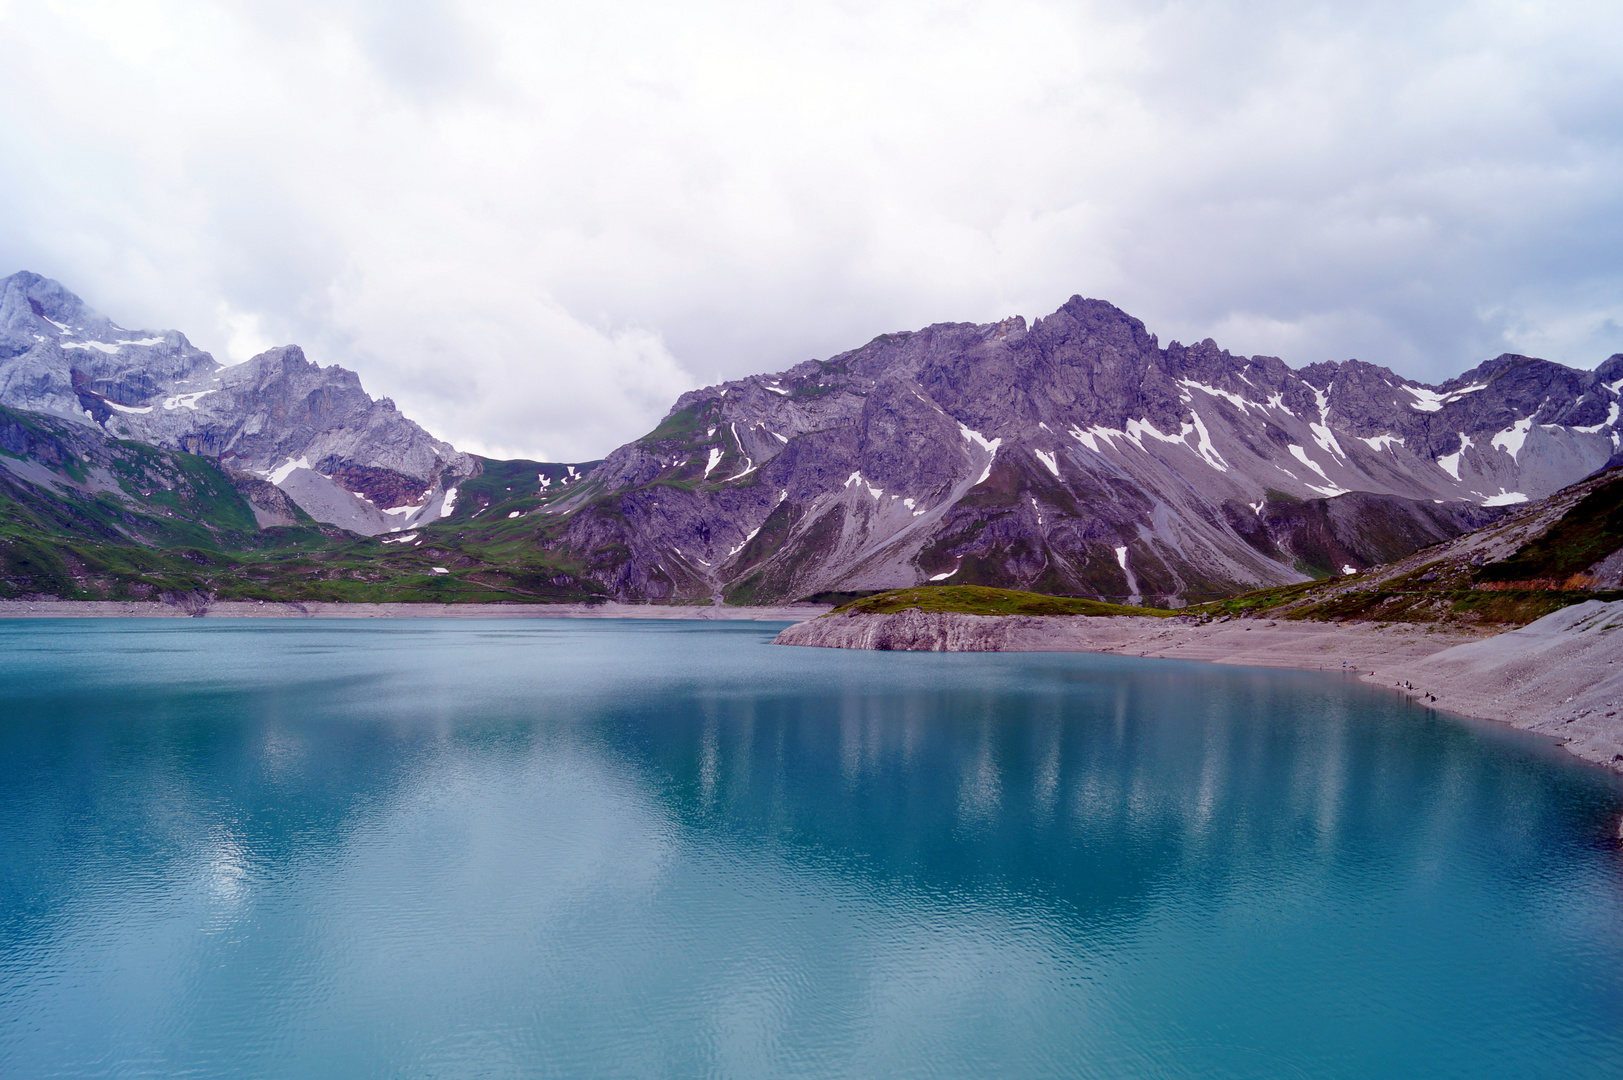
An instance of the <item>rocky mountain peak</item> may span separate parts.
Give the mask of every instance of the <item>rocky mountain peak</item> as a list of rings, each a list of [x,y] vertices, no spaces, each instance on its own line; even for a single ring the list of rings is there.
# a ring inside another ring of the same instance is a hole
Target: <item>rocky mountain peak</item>
[[[1107,301],[1073,295],[1056,312],[1037,320],[1033,329],[1050,339],[1074,341],[1098,349],[1113,349],[1126,354],[1145,354],[1158,349],[1156,336],[1150,333],[1141,321]]]
[[[0,405],[53,415],[97,427],[108,434],[214,458],[224,466],[277,484],[316,520],[371,534],[406,527],[454,503],[455,482],[478,471],[477,460],[438,440],[398,412],[392,401],[371,399],[356,373],[338,366],[320,367],[295,344],[270,349],[238,365],[222,366],[176,331],[128,330],[101,315],[59,283],[25,271],[0,281]]]
[[[77,296],[55,281],[24,270],[0,280],[0,327],[8,331],[20,329],[61,331],[69,327],[112,328],[112,324],[98,313],[91,309]],[[18,327],[18,321],[26,312],[38,321]]]
[[[1277,357],[1233,355],[1211,340],[1161,347],[1143,323],[1107,302],[1078,296],[1029,326],[1017,318],[986,324],[945,323],[880,336],[846,354],[685,394],[657,430],[611,454],[578,493],[548,510],[569,517],[569,543],[600,564],[597,580],[623,595],[793,599],[819,590],[894,587],[932,580],[973,581],[1117,598],[1190,596],[1358,568],[1407,544],[1432,543],[1509,505],[1546,495],[1603,465],[1619,446],[1618,391],[1592,374],[1525,357],[1502,356],[1437,387],[1402,378],[1388,368],[1357,360],[1292,369]]]
[[[94,310],[56,281],[22,271],[0,281],[0,404],[80,419],[86,409],[78,400],[80,388],[119,404],[132,404],[157,393],[161,386],[217,371],[217,362],[177,332],[125,329]]]

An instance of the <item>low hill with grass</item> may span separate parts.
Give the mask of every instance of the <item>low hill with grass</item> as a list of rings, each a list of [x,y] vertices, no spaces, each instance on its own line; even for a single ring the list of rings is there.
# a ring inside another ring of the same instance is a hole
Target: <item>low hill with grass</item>
[[[920,586],[882,592],[853,601],[836,608],[834,614],[888,614],[911,609],[932,613],[952,613],[999,616],[1014,615],[1043,616],[1167,616],[1175,613],[1165,610],[1112,604],[1088,599],[978,586]]]
[[[581,567],[556,554],[551,520],[532,512],[569,486],[579,471],[572,465],[481,459],[479,474],[463,482],[454,512],[410,532],[368,537],[314,521],[280,490],[259,477],[221,467],[218,460],[114,437],[86,423],[0,407],[0,599],[39,598],[134,601],[200,596],[223,600],[356,602],[521,603],[586,602],[604,599],[604,589],[582,578]]]

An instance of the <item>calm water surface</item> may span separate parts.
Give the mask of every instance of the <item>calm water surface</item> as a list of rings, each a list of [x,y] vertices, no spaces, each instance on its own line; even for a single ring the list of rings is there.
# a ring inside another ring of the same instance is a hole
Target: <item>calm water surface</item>
[[[1615,838],[1623,795],[1613,779],[1528,736],[1433,715],[1388,693],[1330,676],[1095,656],[854,653],[769,646],[775,626],[624,622],[192,621],[0,622],[0,1075],[8,1077],[1470,1077],[1623,1077],[1623,861]]]

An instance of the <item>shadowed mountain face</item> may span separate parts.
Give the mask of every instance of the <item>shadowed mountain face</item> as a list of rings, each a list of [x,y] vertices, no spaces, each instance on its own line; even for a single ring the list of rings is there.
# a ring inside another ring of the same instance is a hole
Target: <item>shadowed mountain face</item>
[[[852,353],[685,394],[657,430],[611,454],[576,494],[541,511],[565,517],[564,541],[599,582],[624,598],[724,598],[743,603],[790,599],[820,592],[900,587],[927,581],[988,584],[1119,599],[1175,602],[1360,569],[1479,527],[1505,507],[1549,494],[1601,468],[1617,450],[1623,354],[1589,373],[1509,354],[1438,386],[1425,386],[1358,360],[1294,370],[1275,357],[1235,357],[1210,342],[1162,347],[1141,323],[1105,302],[1076,298],[1029,329],[1021,318],[990,325],[948,324],[878,338]]]
[[[87,423],[108,434],[164,448],[198,454],[276,485],[315,519],[368,535],[407,528],[450,512],[457,480],[478,472],[475,459],[434,438],[402,415],[388,399],[373,401],[352,371],[308,362],[297,345],[272,349],[236,366],[222,366],[176,331],[126,330],[98,314],[55,281],[20,272],[0,281],[0,405]]]

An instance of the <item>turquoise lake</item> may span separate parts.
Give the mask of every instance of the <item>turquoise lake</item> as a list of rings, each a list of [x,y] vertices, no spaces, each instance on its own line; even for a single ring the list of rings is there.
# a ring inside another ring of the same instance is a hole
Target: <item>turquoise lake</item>
[[[1623,786],[1537,737],[1438,714],[1341,676],[1073,654],[897,654],[772,647],[777,625],[594,621],[65,620],[0,622],[0,1077],[998,1077],[1168,1078],[1623,1077]]]

